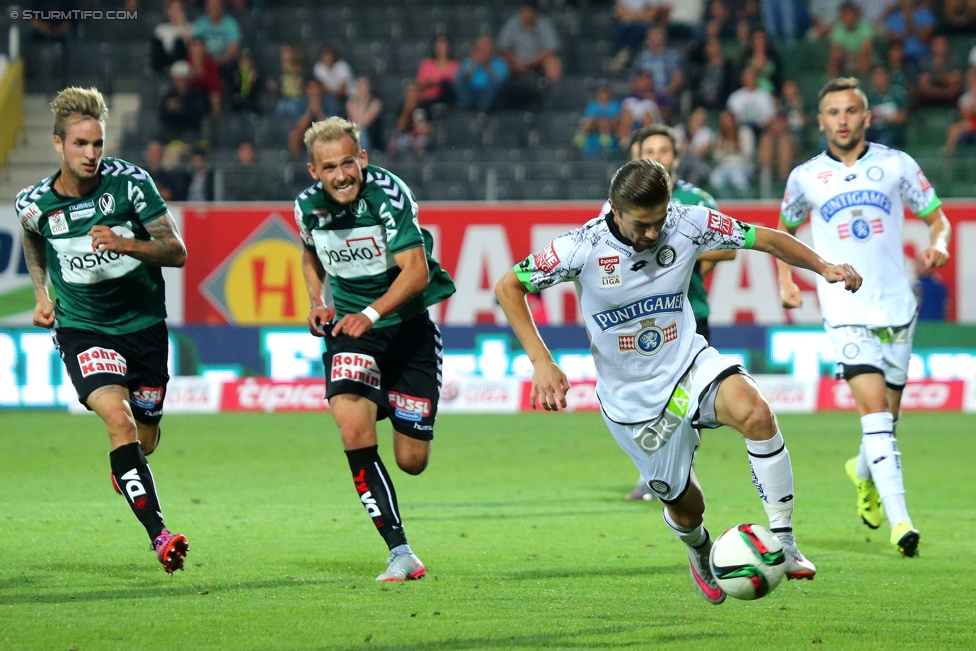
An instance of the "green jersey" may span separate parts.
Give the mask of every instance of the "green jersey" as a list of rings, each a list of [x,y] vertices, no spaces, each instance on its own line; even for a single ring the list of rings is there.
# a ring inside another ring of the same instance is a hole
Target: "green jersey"
[[[393,256],[422,245],[425,249],[429,273],[429,284],[424,290],[396,312],[386,315],[376,323],[375,328],[389,326],[421,313],[428,307],[445,299],[455,292],[454,282],[431,255],[433,242],[430,233],[419,226],[417,203],[412,192],[403,181],[385,169],[370,165],[366,168],[363,186],[358,198],[349,205],[340,205],[317,183],[300,194],[295,201],[295,216],[305,248],[318,256],[327,272],[337,318],[361,311],[387,292],[401,271]]]
[[[717,204],[712,196],[703,190],[679,178],[672,193],[672,202],[687,205],[704,206],[718,211]],[[688,291],[688,298],[693,310],[696,319],[707,318],[710,314],[707,292],[704,285],[703,278],[700,272],[700,262],[696,261],[693,271]]]
[[[104,158],[99,170],[100,182],[94,190],[82,197],[65,197],[54,190],[54,183],[61,171],[18,193],[15,208],[25,230],[44,237],[48,272],[56,293],[55,314],[57,326],[114,334],[131,333],[157,324],[166,318],[164,283],[160,267],[145,264],[129,256],[109,251],[94,251],[88,231],[95,225],[108,225],[117,235],[143,240],[152,239],[144,225],[167,214],[167,207],[148,174],[140,168],[120,159]]]

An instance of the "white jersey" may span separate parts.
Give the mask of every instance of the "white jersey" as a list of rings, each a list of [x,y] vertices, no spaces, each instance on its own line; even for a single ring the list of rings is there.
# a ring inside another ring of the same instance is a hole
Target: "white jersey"
[[[598,394],[604,413],[613,421],[625,424],[649,421],[661,416],[675,386],[698,354],[708,346],[706,340],[696,333],[696,321],[686,294],[695,263],[701,253],[711,250],[732,250],[751,247],[755,234],[754,227],[705,207],[671,204],[656,248],[637,253],[619,232],[610,215],[589,220],[585,225],[556,238],[541,251],[526,258],[514,268],[519,280],[533,293],[567,280],[574,282],[595,362]]]
[[[824,320],[829,326],[859,325],[876,327],[903,326],[912,321],[918,306],[905,273],[902,234],[904,219],[903,203],[917,215],[924,216],[940,206],[941,202],[914,159],[903,152],[870,142],[865,152],[850,168],[824,152],[794,169],[789,177],[780,215],[787,226],[798,227],[810,214],[814,247],[820,255],[832,263],[851,263],[863,277],[863,283],[857,294],[846,291],[842,283],[830,285],[822,277],[817,280],[818,296]]]

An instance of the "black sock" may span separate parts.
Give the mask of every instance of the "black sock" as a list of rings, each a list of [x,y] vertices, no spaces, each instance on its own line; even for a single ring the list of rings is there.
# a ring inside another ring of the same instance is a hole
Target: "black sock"
[[[152,475],[145,457],[141,451],[138,441],[122,446],[110,452],[110,461],[113,475],[122,493],[126,498],[133,512],[145,528],[151,540],[155,539],[165,527]]]
[[[396,494],[391,480],[378,454],[378,446],[346,451],[353,478],[359,497],[380,534],[384,539],[390,549],[406,543],[406,538],[399,515]]]

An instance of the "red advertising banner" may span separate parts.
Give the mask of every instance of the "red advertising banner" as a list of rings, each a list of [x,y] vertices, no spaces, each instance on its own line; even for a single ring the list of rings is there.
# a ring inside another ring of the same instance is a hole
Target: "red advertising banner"
[[[223,383],[220,407],[220,411],[257,411],[264,412],[287,411],[320,411],[328,409],[328,404],[325,400],[325,388],[324,379],[276,381],[265,378],[252,378]]]
[[[283,324],[305,323],[307,303],[300,265],[301,248],[290,206],[273,204],[186,206],[184,230],[189,253],[185,269],[186,323]],[[600,210],[596,204],[531,203],[517,204],[448,204],[422,203],[419,221],[435,235],[435,256],[458,284],[458,293],[435,310],[435,317],[447,325],[495,324],[504,322],[492,292],[495,281],[520,260],[543,247],[554,237],[589,220]],[[804,306],[788,312],[780,306],[774,258],[764,254],[745,250],[732,261],[720,263],[709,278],[713,324],[752,323],[764,325],[821,322],[811,272],[796,272],[797,281],[804,293]],[[948,319],[976,324],[976,292],[963,292],[963,286],[976,286],[976,257],[955,254],[976,247],[976,203],[948,202],[944,209],[953,224],[950,264],[934,273],[949,289]],[[549,324],[578,323],[577,302],[571,282],[542,292],[542,303]],[[778,204],[726,203],[722,210],[741,220],[772,227],[778,222]],[[907,273],[914,274],[914,257],[929,243],[926,223],[908,214],[903,234]],[[797,236],[809,243],[809,225],[802,226]]]
[[[936,381],[927,380],[919,382],[911,382],[906,385],[903,393],[901,405],[902,409],[912,411],[917,410],[958,411],[962,410],[966,391],[966,382],[962,380]],[[854,399],[849,387],[845,381],[822,377],[820,384],[817,411],[836,410],[852,410],[856,407]]]

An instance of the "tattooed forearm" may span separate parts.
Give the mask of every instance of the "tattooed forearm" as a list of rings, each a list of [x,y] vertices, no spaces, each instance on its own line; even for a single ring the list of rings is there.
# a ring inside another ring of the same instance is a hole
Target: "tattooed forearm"
[[[23,244],[25,259],[35,293],[43,292],[45,296],[48,277],[46,257],[46,244],[43,237],[30,231],[24,230]]]
[[[153,239],[148,241],[142,240],[133,240],[130,244],[131,250],[125,252],[130,256],[147,264],[158,266],[183,267],[186,259],[186,248],[170,213],[167,214],[147,224],[146,228]]]

